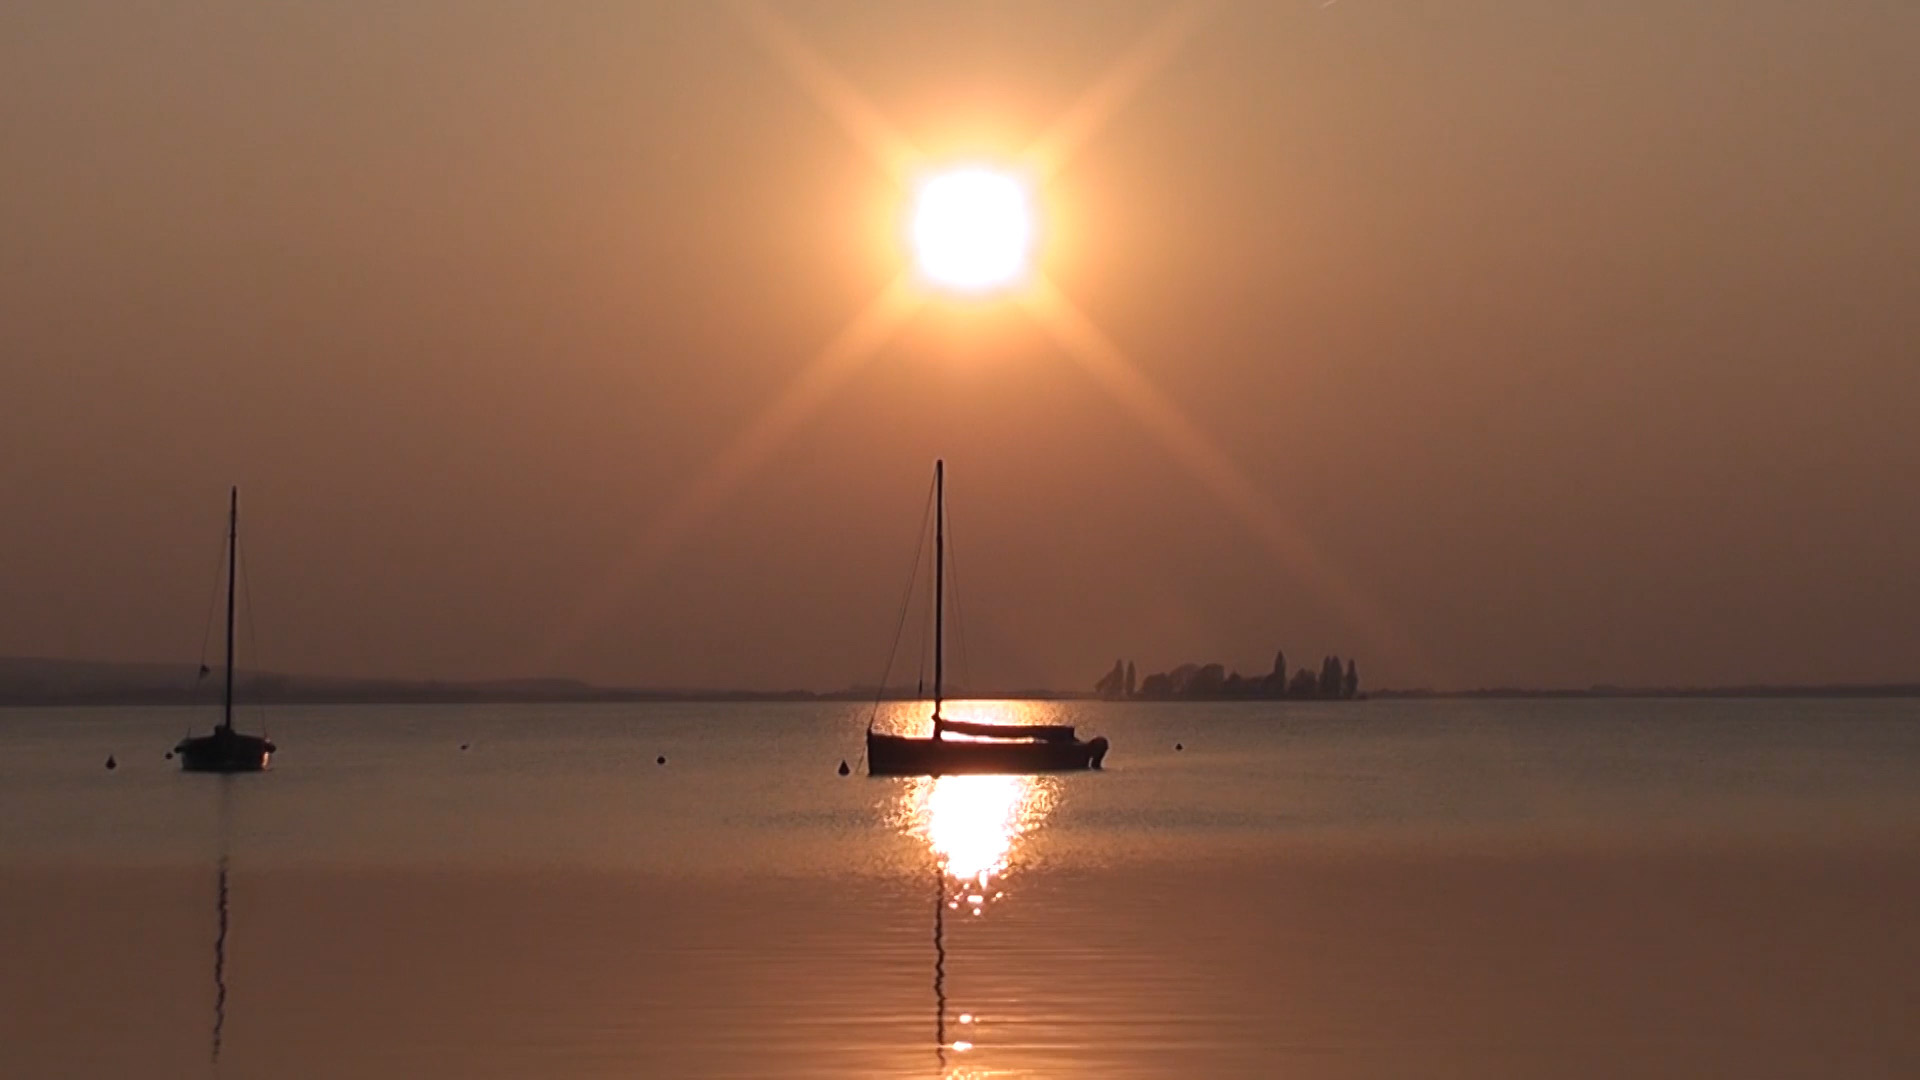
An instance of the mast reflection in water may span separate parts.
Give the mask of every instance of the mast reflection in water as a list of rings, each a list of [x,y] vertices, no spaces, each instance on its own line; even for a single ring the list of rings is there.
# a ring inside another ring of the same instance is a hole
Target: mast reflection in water
[[[217,916],[218,926],[214,952],[215,1007],[211,1046],[211,1063],[218,1066],[222,1047],[227,991],[225,972],[226,951],[230,914],[229,857],[223,853],[218,864]]]
[[[976,918],[1005,895],[1000,883],[1010,871],[1021,840],[1040,826],[1055,805],[1056,781],[1025,776],[969,775],[917,779],[903,795],[899,820],[907,832],[925,841],[933,858],[934,896],[934,976],[936,1054],[944,1068],[949,1050],[964,1052],[974,1045],[968,1038],[948,1039],[947,1020],[945,920],[948,912],[966,909]],[[961,1025],[970,1027],[976,1018],[964,1012],[958,1018]]]

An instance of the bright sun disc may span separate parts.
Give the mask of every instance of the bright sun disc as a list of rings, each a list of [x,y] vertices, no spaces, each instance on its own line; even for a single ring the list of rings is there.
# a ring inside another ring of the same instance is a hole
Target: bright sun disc
[[[1033,242],[1033,217],[1026,187],[1015,176],[985,168],[971,167],[936,174],[920,184],[911,219],[911,243],[920,273],[933,284],[956,291],[978,293],[1012,286],[1026,274]]]

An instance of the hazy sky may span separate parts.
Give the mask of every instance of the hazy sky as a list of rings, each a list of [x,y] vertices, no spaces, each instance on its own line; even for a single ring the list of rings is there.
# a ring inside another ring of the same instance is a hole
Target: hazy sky
[[[1910,0],[1346,0],[1225,4],[1046,186],[1047,275],[1256,490],[1267,517],[1320,552],[1315,568],[1256,528],[1016,303],[927,305],[819,400],[738,487],[663,542],[660,523],[900,269],[900,186],[724,5],[703,2],[105,3],[40,0],[0,8],[0,654],[192,661],[206,621],[228,483],[240,483],[261,666],[352,675],[483,677],[553,673],[640,684],[833,687],[874,680],[885,660],[934,456],[950,461],[962,612],[977,681],[1084,687],[1119,655],[1156,670],[1192,658],[1263,670],[1281,645],[1298,661],[1353,654],[1374,686],[1920,678],[1920,11]],[[1157,23],[1164,3],[845,2],[774,8],[868,102],[929,155],[1017,156]]]

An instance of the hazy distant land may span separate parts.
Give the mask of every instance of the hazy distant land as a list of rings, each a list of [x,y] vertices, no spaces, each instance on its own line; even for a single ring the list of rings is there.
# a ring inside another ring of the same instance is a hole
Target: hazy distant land
[[[1317,669],[1302,667],[1289,674],[1284,650],[1277,653],[1271,672],[1249,676],[1227,670],[1223,664],[1186,662],[1164,672],[1140,676],[1133,661],[1120,660],[1093,685],[1092,697],[1108,700],[1187,701],[1334,701],[1380,699],[1562,699],[1649,698],[1823,698],[1920,697],[1920,682],[1801,684],[1751,684],[1712,686],[1633,686],[1598,684],[1582,688],[1549,688],[1506,686],[1459,689],[1404,688],[1362,691],[1356,660],[1332,655],[1324,656]]]
[[[919,687],[851,687],[830,691],[620,687],[562,678],[524,678],[468,681],[377,679],[243,672],[236,676],[237,694],[246,702],[269,704],[458,704],[689,701],[774,701],[911,699],[923,696]],[[216,705],[221,697],[220,672],[199,675],[197,665],[0,657],[0,707]],[[1499,687],[1453,690],[1417,688],[1372,690],[1350,696],[1380,699],[1758,697],[1920,697],[1920,682],[1852,684],[1547,688]],[[1166,674],[1167,683],[1138,684],[1131,695],[1098,690],[1092,693],[1027,688],[971,690],[956,687],[948,696],[1064,700],[1080,699],[1325,701],[1347,699],[1346,684],[1328,694],[1276,694],[1214,677],[1213,665],[1187,665]]]
[[[1688,686],[1649,686],[1645,687],[1598,685],[1585,688],[1548,688],[1496,687],[1461,690],[1406,689],[1374,691],[1370,696],[1383,699],[1559,699],[1650,698],[1897,698],[1920,697],[1920,683],[1840,683],[1836,684],[1764,684],[1692,687]]]
[[[756,690],[716,688],[654,688],[603,686],[576,679],[528,677],[487,680],[433,680],[369,679],[242,671],[236,673],[236,696],[245,702],[267,704],[488,704],[677,701],[774,701],[908,699],[922,696],[917,687],[855,687],[823,692],[804,689]],[[197,665],[0,657],[0,706],[103,706],[218,705],[222,696],[222,674],[217,670],[201,675]],[[1064,699],[1087,696],[1040,689],[976,691],[972,696],[1030,699]],[[948,697],[970,696],[965,688],[951,688]]]
[[[1284,700],[1354,700],[1362,697],[1356,661],[1333,655],[1324,656],[1317,671],[1302,667],[1289,676],[1285,651],[1277,651],[1270,672],[1249,677],[1218,663],[1184,663],[1168,671],[1139,677],[1133,661],[1116,660],[1114,666],[1094,684],[1094,696],[1109,700]]]

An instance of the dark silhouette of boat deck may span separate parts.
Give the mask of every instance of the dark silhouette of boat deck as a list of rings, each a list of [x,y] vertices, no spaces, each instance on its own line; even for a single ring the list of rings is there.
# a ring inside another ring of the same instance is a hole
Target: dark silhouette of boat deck
[[[1069,734],[1065,739],[1025,738],[1019,726],[1007,726],[1005,734],[986,738],[946,739],[939,733],[922,738],[871,733],[867,736],[868,774],[876,776],[928,776],[970,774],[1021,774],[1099,769],[1110,744],[1104,736],[1082,741]],[[936,720],[936,729],[951,730],[955,721]]]

